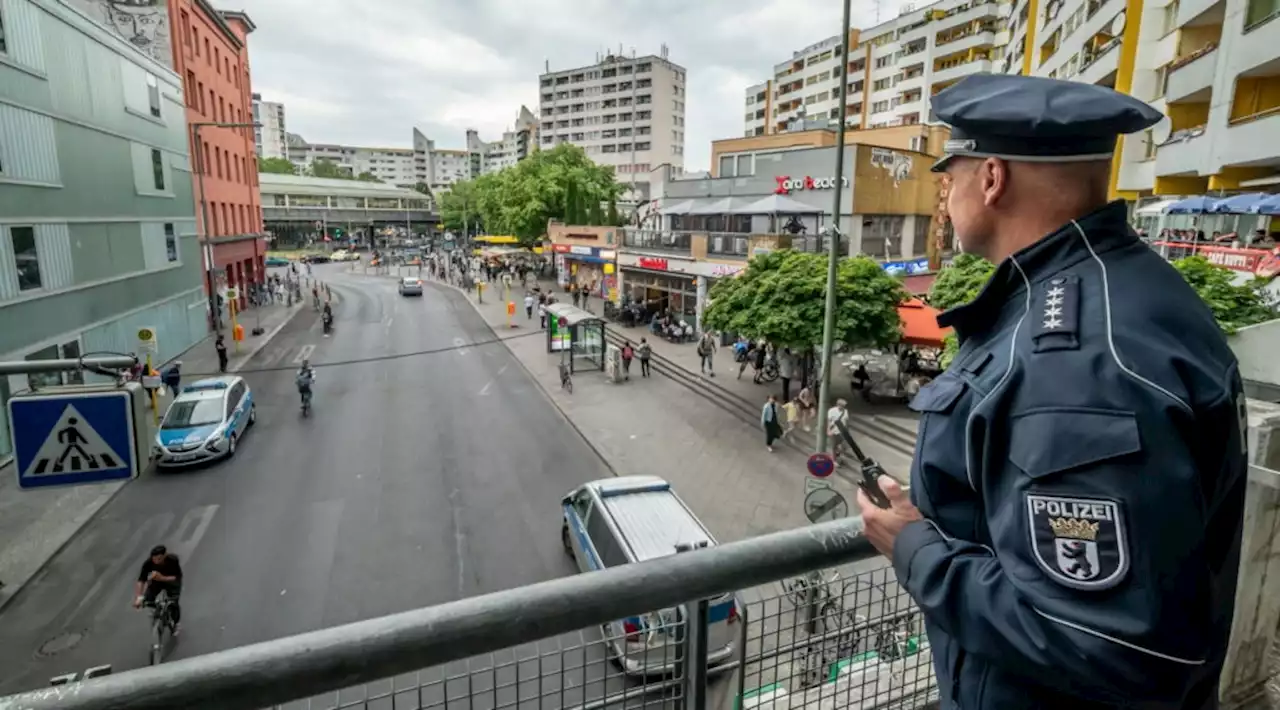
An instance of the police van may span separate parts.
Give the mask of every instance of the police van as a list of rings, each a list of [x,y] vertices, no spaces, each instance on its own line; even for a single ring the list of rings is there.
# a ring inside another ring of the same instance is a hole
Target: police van
[[[585,484],[563,498],[562,542],[582,573],[675,554],[679,544],[715,546],[715,540],[664,479],[648,476],[631,476],[599,480]],[[603,628],[610,655],[627,675],[661,674],[672,671],[678,654],[674,610],[668,609],[609,623]],[[739,604],[735,595],[729,594],[709,601],[708,664],[712,669],[731,660],[740,632]]]

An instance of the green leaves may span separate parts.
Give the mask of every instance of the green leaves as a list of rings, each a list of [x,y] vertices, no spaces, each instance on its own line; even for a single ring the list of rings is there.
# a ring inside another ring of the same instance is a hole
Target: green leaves
[[[313,177],[319,178],[342,179],[352,179],[354,178],[332,161],[322,159],[313,161],[308,170],[308,174]]]
[[[1260,288],[1267,282],[1259,278],[1242,285],[1233,284],[1233,271],[1214,265],[1201,256],[1191,256],[1173,262],[1173,266],[1197,292],[1210,308],[1221,330],[1228,335],[1243,327],[1275,319],[1278,315],[1266,303]]]
[[[621,196],[624,189],[616,180],[612,166],[600,166],[591,161],[580,147],[565,143],[547,151],[534,152],[514,166],[453,185],[451,191],[440,199],[441,220],[447,229],[462,229],[464,212],[474,226],[478,221],[488,233],[513,235],[531,244],[545,233],[548,221],[553,219],[569,224],[614,224],[605,210]]]
[[[281,174],[287,174],[294,175],[298,174],[298,168],[290,161],[284,158],[278,158],[273,157],[260,159],[258,163],[258,170],[260,173]]]
[[[718,281],[709,293],[710,304],[704,314],[705,329],[731,332],[754,338],[766,338],[779,347],[806,349],[822,342],[827,266],[827,256],[784,250],[778,250],[752,259],[746,270],[737,276]],[[899,282],[888,274],[872,259],[858,257],[841,260],[838,264],[835,339],[854,347],[884,346],[900,338],[900,322],[896,308],[907,297]]]
[[[969,254],[960,254],[955,257],[951,265],[941,271],[931,287],[928,296],[928,301],[931,306],[942,311],[970,302],[978,295],[996,269],[994,265],[980,257]]]

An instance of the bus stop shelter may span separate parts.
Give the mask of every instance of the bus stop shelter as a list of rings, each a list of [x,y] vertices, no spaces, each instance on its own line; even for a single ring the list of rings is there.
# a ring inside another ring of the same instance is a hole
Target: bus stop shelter
[[[577,371],[578,362],[582,362],[590,369],[601,371],[605,369],[604,320],[587,311],[569,304],[556,303],[547,307],[547,353],[559,352],[568,360],[571,373]]]

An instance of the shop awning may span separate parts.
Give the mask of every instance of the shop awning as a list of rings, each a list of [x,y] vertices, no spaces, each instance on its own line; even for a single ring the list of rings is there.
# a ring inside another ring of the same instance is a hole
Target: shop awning
[[[1273,196],[1265,193],[1246,193],[1218,200],[1209,211],[1218,214],[1248,214],[1263,202]]]
[[[800,202],[785,195],[773,194],[767,197],[757,200],[734,210],[734,214],[823,214],[823,210]]]
[[[663,205],[658,208],[659,213],[665,215],[681,215],[688,214],[689,210],[693,208],[694,204],[694,200],[680,200],[671,202],[669,205]]]
[[[1280,195],[1274,195],[1254,206],[1250,213],[1273,216],[1280,216]]]
[[[1150,203],[1135,210],[1135,215],[1140,216],[1157,216],[1164,213],[1167,208],[1179,201],[1176,199],[1168,199]]]
[[[733,199],[726,197],[695,206],[689,210],[686,214],[693,215],[712,215],[733,214]]]
[[[898,313],[902,323],[902,343],[922,347],[941,348],[946,335],[951,334],[951,329],[938,326],[936,319],[939,312],[918,299],[912,298],[901,304],[898,308]]]
[[[1170,214],[1189,214],[1210,212],[1218,200],[1216,198],[1205,196],[1196,196],[1177,201],[1168,207],[1166,211]]]

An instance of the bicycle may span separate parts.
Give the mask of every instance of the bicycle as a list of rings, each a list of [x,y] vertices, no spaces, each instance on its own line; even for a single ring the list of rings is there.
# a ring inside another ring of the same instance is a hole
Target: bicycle
[[[146,604],[152,611],[151,617],[152,629],[152,642],[150,650],[150,665],[157,665],[162,662],[166,640],[166,632],[172,638],[177,626],[173,619],[173,603],[166,590],[161,590],[156,596],[155,600]]]
[[[824,580],[819,570],[808,575],[780,582],[784,592],[797,610],[804,610],[812,606],[814,610],[814,633],[820,635],[831,629],[839,628],[841,618],[845,614],[842,603],[847,585],[837,570],[833,569],[829,577]],[[839,594],[833,594],[833,585],[839,585],[840,590]]]
[[[312,391],[308,388],[302,391],[301,404],[302,417],[308,417],[311,411]]]
[[[559,366],[560,381],[562,389],[567,390],[571,395],[573,391],[573,387],[570,366],[568,362],[562,361]]]

